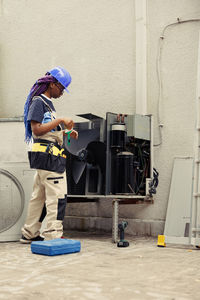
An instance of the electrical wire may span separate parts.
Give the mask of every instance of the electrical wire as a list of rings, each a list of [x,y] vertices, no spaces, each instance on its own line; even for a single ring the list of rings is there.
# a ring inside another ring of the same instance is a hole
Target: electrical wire
[[[157,115],[158,125],[159,131],[158,129],[159,134],[159,138],[160,142],[157,144],[152,145],[155,147],[162,145],[162,129],[163,125],[161,121],[160,112],[160,107],[162,99],[162,92],[163,86],[161,72],[161,63],[162,49],[163,41],[165,38],[165,33],[168,28],[174,26],[186,23],[195,22],[200,22],[200,19],[198,18],[192,19],[182,20],[179,18],[177,18],[177,21],[169,24],[164,27],[162,31],[161,35],[159,38],[157,54],[156,67],[157,76],[159,88],[157,106]]]

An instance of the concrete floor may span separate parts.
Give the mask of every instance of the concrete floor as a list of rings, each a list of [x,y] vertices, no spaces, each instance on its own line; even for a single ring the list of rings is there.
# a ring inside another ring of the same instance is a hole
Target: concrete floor
[[[52,257],[32,254],[30,250],[30,245],[23,245],[18,242],[0,243],[0,299],[30,300],[35,299],[41,300],[54,299],[67,299],[71,300],[76,299],[80,300],[91,299],[97,300],[118,299],[135,300],[140,299],[145,300],[158,299],[183,300],[200,299],[200,252],[196,248],[170,245],[164,248],[157,247],[157,240],[152,238],[138,237],[137,238],[124,236],[130,242],[130,246],[126,248],[119,248],[114,244],[111,243],[111,236],[102,236],[94,234],[70,232],[64,235],[70,238],[80,240],[82,248],[80,253],[57,256]]]

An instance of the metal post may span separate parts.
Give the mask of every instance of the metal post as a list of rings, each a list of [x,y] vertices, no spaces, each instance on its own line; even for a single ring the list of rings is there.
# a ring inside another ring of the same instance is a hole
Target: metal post
[[[113,243],[117,243],[118,237],[118,224],[119,208],[119,201],[118,199],[114,199],[113,202],[113,218],[112,222],[113,220],[112,235],[112,239]]]

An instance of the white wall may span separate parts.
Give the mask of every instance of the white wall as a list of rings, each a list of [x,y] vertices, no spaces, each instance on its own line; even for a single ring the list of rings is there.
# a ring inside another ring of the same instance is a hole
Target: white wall
[[[1,7],[0,30],[0,117],[22,116],[24,102],[30,88],[36,79],[41,76],[51,67],[60,65],[68,69],[72,76],[72,83],[69,89],[71,95],[65,95],[55,105],[59,114],[74,115],[78,113],[90,112],[105,117],[106,111],[130,113],[135,113],[135,77],[135,48],[135,3],[131,0],[106,0],[96,1],[92,0],[54,1],[7,0],[0,2]],[[155,235],[163,230],[169,192],[173,160],[175,156],[192,156],[195,124],[195,108],[198,38],[200,27],[200,22],[189,22],[166,27],[164,38],[161,42],[160,77],[157,76],[158,48],[160,37],[166,25],[176,22],[178,16],[181,20],[200,19],[200,5],[199,0],[147,0],[147,110],[154,115],[155,124],[154,129],[154,144],[159,144],[158,117],[163,124],[162,133],[162,144],[154,148],[154,165],[159,172],[159,185],[153,205],[129,205],[120,208],[120,217],[132,220],[131,233],[146,233]],[[67,215],[109,219],[112,214],[112,206],[110,202],[103,201],[97,204],[70,204],[67,208]],[[19,123],[15,126],[13,122],[8,125],[0,123],[0,135],[12,149],[14,136],[23,135],[23,124]],[[0,160],[9,160],[18,159],[23,161],[26,154],[22,149],[23,141],[17,140],[15,151],[5,153],[4,148],[0,148]],[[159,79],[162,83],[161,96],[159,97]],[[9,129],[10,134],[8,139],[5,133],[5,128]],[[158,114],[158,102],[160,114]]]
[[[158,192],[155,203],[154,209],[151,213],[152,217],[164,219],[165,217],[170,185],[170,181],[172,173],[172,166],[174,157],[179,156],[193,156],[193,151],[196,111],[195,112],[196,104],[197,62],[198,54],[198,44],[200,27],[200,2],[194,0],[190,1],[186,0],[182,1],[168,1],[150,0],[148,3],[148,97],[148,111],[155,116],[155,144],[160,144],[160,138],[158,132],[158,118],[157,109],[159,105],[160,116],[160,120],[163,124],[162,133],[162,144],[158,147],[154,148],[155,165],[160,174],[160,180]],[[156,73],[156,66],[158,62],[158,56],[157,58],[159,39],[165,29],[164,38],[161,42],[161,54],[159,62],[160,68],[160,79],[162,83],[161,94],[159,98],[159,88],[158,77]],[[189,22],[165,27],[168,25],[177,21],[177,17],[181,20],[188,20]],[[199,21],[192,22],[191,19],[199,19]],[[155,11],[159,12],[155,14]]]
[[[0,117],[17,116],[22,115],[25,98],[35,81],[51,68],[59,65],[64,67],[71,73],[72,81],[70,88],[70,95],[65,95],[56,105],[58,113],[69,115],[87,112],[92,112],[104,116],[107,110],[114,111],[131,112],[135,110],[135,50],[134,37],[135,33],[134,4],[133,0],[103,0],[99,1],[89,0],[61,0],[57,2],[50,0],[33,1],[29,0],[8,0],[0,2],[1,7],[0,28],[1,43],[0,50],[0,95],[1,99],[0,106]]]
[[[16,162],[28,162],[28,156],[27,152],[28,148],[24,141],[24,127],[22,122],[0,122],[0,140],[1,138],[0,147],[0,162],[3,161],[7,162],[11,161]]]

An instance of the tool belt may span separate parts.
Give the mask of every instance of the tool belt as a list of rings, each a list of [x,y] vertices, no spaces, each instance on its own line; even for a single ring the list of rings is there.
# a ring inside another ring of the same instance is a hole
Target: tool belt
[[[36,139],[34,139],[34,143],[32,147],[32,150],[28,152],[28,156],[31,168],[51,171],[59,173],[63,173],[65,171],[66,167],[66,153],[65,149],[59,146],[58,143],[55,143],[48,140]]]

